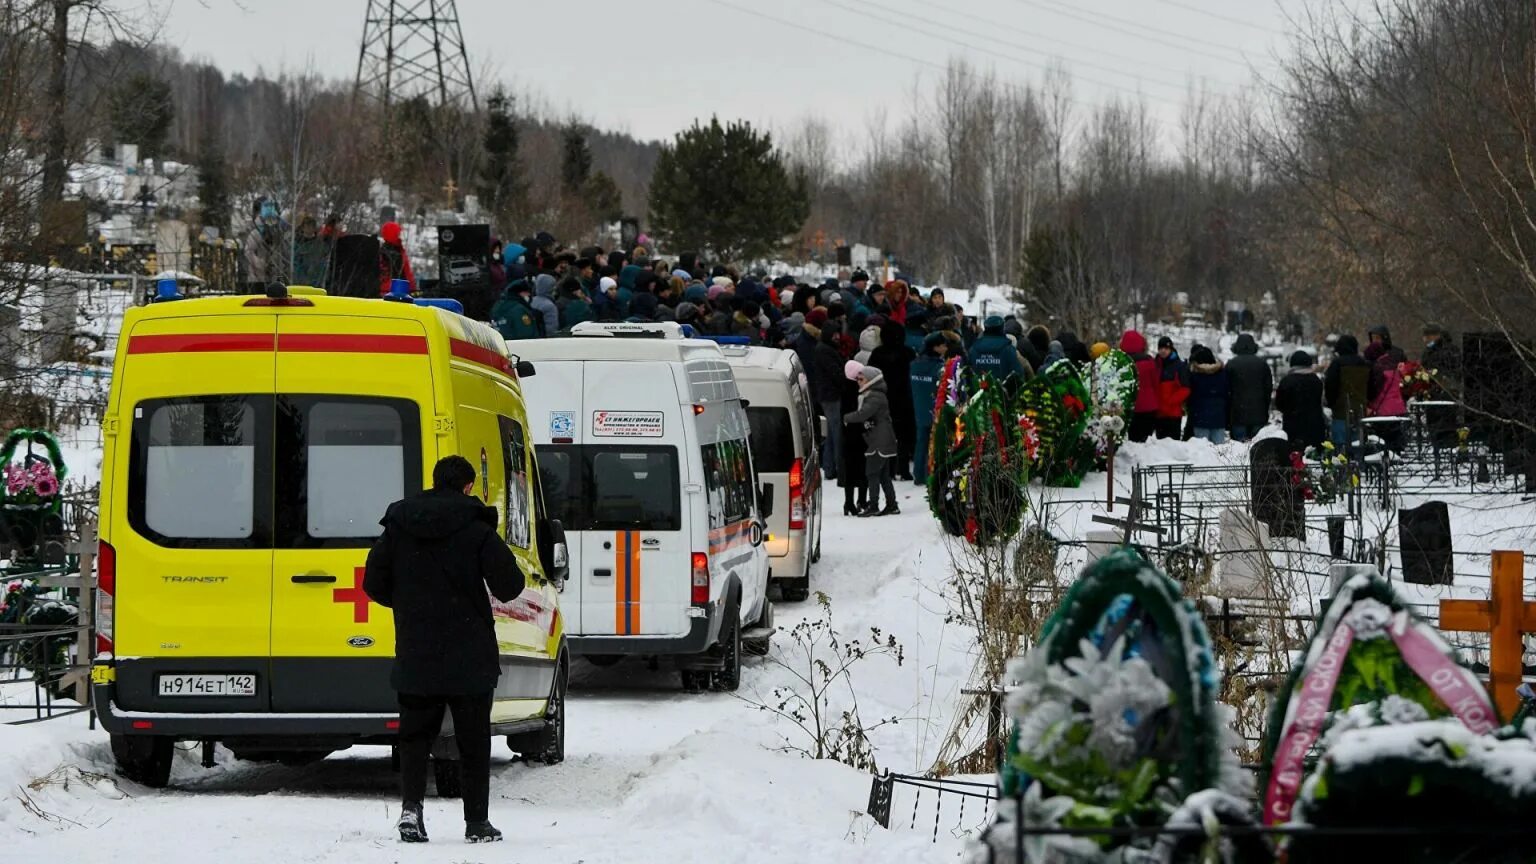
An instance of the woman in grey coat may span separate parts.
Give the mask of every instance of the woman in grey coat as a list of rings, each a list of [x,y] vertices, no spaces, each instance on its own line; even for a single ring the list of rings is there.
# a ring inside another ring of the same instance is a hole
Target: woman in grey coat
[[[865,434],[865,463],[868,494],[866,506],[858,513],[860,517],[893,515],[899,513],[894,486],[894,463],[899,449],[892,418],[886,384],[880,370],[872,366],[863,366],[852,360],[845,370],[849,378],[858,382],[860,390],[858,408],[843,417],[845,424],[862,424]],[[882,510],[879,505],[879,495],[883,488],[887,504]]]

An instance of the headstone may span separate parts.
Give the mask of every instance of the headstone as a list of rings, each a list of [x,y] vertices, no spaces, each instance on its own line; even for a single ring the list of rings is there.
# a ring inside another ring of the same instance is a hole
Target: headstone
[[[80,285],[74,281],[49,280],[42,284],[41,330],[39,334],[39,358],[45,364],[70,359],[74,334],[78,327]]]
[[[1343,516],[1327,516],[1327,525],[1330,556],[1337,559],[1345,557],[1347,519]]]
[[[375,236],[360,234],[347,234],[337,240],[333,256],[333,263],[328,276],[328,292],[335,295],[371,299],[380,297],[380,242]]]
[[[1217,584],[1214,589],[1222,597],[1266,597],[1266,584],[1272,569],[1268,551],[1272,543],[1268,529],[1252,515],[1233,509],[1222,510],[1219,519]]]
[[[1404,580],[1412,584],[1431,585],[1449,585],[1453,583],[1453,552],[1450,520],[1447,504],[1433,501],[1413,509],[1399,510],[1399,526]]]
[[[490,226],[478,225],[438,225],[439,279],[436,295],[458,300],[463,306],[465,315],[475,320],[488,321],[496,299],[489,281],[489,264]]]
[[[1292,480],[1291,453],[1293,449],[1288,441],[1278,438],[1269,438],[1254,443],[1250,449],[1251,483],[1251,513],[1258,521],[1268,526],[1272,536],[1305,540],[1304,502]]]
[[[22,348],[21,317],[19,308],[12,305],[0,305],[0,380],[13,380],[17,372],[17,357],[21,355]]]
[[[1091,565],[1100,559],[1121,548],[1123,536],[1122,532],[1106,530],[1089,530],[1085,537],[1085,546],[1087,554],[1086,566]]]
[[[1373,565],[1365,564],[1335,564],[1329,567],[1329,598],[1337,596],[1345,583],[1355,576],[1362,576],[1368,579],[1380,579],[1380,570]]]

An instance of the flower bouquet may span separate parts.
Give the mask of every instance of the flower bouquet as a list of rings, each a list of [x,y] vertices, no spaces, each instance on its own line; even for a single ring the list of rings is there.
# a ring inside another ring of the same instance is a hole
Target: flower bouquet
[[[62,487],[67,471],[58,443],[53,436],[42,430],[17,429],[11,432],[0,447],[0,477],[4,482],[0,489],[0,541],[17,550],[21,559],[42,558],[48,563],[63,563],[64,557],[62,510],[63,506]]]
[[[1399,364],[1397,368],[1401,382],[1400,386],[1402,396],[1405,401],[1420,400],[1428,398],[1431,394],[1434,386],[1434,370],[1425,369],[1420,363],[1408,361]]]

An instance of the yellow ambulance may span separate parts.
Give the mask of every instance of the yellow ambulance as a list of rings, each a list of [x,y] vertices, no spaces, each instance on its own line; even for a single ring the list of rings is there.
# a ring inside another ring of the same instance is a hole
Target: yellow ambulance
[[[439,457],[460,453],[478,467],[477,494],[500,512],[500,529],[527,577],[526,591],[511,603],[493,602],[502,668],[493,710],[493,729],[529,761],[558,762],[563,758],[567,657],[558,599],[565,577],[564,530],[546,515],[519,379],[536,371],[511,355],[497,332],[432,301],[343,298],[295,287],[260,296],[175,300],[130,310],[122,321],[107,412],[100,510],[98,641],[92,672],[95,707],[123,776],[156,788],[167,784],[176,741],[202,742],[205,766],[219,743],[239,758],[303,763],[358,743],[390,744],[398,731],[398,707],[389,680],[394,648],[391,611],[371,603],[362,590],[363,565],[388,503],[424,488]],[[435,750],[439,794],[455,795],[457,768],[450,735]]]

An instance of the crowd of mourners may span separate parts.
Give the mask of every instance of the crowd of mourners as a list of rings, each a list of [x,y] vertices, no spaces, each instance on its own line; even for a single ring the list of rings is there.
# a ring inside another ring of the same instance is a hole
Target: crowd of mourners
[[[491,282],[498,295],[490,321],[508,341],[564,334],[583,322],[677,322],[702,335],[797,352],[819,415],[829,419],[821,456],[824,474],[844,489],[844,512],[867,517],[896,513],[895,481],[925,483],[932,408],[946,360],[958,355],[968,367],[1012,387],[1060,362],[1086,365],[1112,350],[1109,341],[1087,342],[1070,330],[1026,325],[1012,315],[966,316],[936,287],[924,295],[901,278],[876,283],[865,270],[848,270],[813,284],[789,275],[743,273],[727,265],[706,266],[692,253],[668,261],[640,246],[631,251],[563,250],[547,232],[493,249]],[[1153,345],[1137,330],[1124,330],[1116,345],[1135,362],[1138,387],[1127,433],[1130,440],[1201,438],[1216,444],[1251,440],[1279,413],[1282,432],[1299,448],[1331,441],[1342,447],[1362,418],[1406,416],[1401,374],[1408,357],[1385,326],[1370,329],[1364,348],[1353,334],[1337,337],[1325,368],[1305,349],[1289,356],[1289,372],[1278,379],[1252,333],[1238,336],[1225,363],[1211,346],[1192,344],[1186,358],[1167,335]],[[1423,329],[1422,367],[1453,378],[1459,358],[1444,328],[1430,324]],[[1402,433],[1388,425],[1379,431],[1389,439]]]

